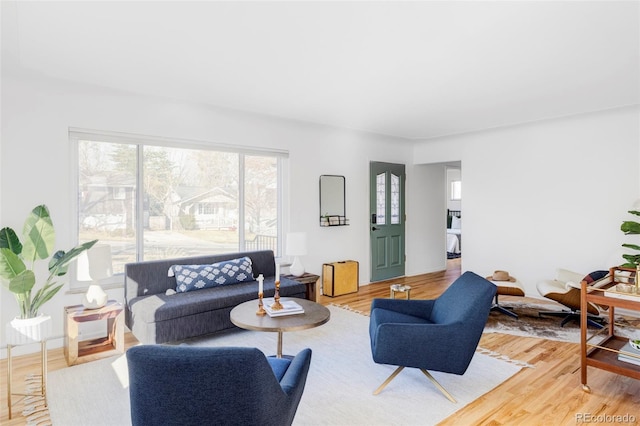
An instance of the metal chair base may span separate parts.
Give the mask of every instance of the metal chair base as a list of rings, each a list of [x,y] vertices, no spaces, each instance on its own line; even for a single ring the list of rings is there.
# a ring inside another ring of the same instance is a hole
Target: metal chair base
[[[515,318],[519,319],[518,315],[507,307],[501,306],[498,301],[498,294],[496,294],[495,297],[494,302],[491,308],[491,312],[495,310],[499,312]]]
[[[540,311],[538,316],[545,316],[564,317],[561,323],[561,327],[564,327],[564,325],[571,321],[575,321],[580,323],[580,312],[576,311]],[[603,319],[597,315],[587,314],[587,321],[588,325],[601,330],[604,326],[602,323]]]
[[[455,403],[457,402],[449,392],[440,384],[435,379],[428,371],[424,369],[420,369],[431,382],[435,385],[438,390],[452,402]],[[378,395],[405,367],[404,366],[400,366],[373,392],[374,395]]]

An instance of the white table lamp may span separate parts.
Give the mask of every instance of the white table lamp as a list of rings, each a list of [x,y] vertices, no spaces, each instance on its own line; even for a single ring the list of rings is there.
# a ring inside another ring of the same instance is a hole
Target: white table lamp
[[[99,284],[99,280],[111,277],[113,274],[112,267],[111,246],[104,244],[96,244],[90,249],[85,251],[78,257],[77,264],[77,279],[80,281],[90,281],[94,282],[88,288],[87,292],[83,297],[82,304],[89,309],[96,309],[104,306],[108,299],[108,295],[104,291]]]
[[[289,269],[291,274],[298,277],[303,275],[305,272],[304,266],[299,257],[307,254],[306,241],[306,233],[302,232],[293,232],[287,234],[286,245],[286,255],[294,256],[294,260]]]

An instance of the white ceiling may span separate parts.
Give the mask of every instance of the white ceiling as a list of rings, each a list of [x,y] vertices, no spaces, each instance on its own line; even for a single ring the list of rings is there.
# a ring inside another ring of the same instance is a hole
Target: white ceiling
[[[430,138],[640,103],[640,1],[559,1],[287,2],[163,2],[153,1],[131,2],[16,2],[2,0],[2,58],[4,70],[38,72],[48,76],[141,93],[317,123],[339,126],[410,139]]]

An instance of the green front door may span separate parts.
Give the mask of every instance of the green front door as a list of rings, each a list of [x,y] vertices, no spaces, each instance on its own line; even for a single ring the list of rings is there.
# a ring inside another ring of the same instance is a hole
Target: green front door
[[[405,275],[405,165],[379,162],[370,162],[370,235],[371,257],[371,281],[379,281]]]

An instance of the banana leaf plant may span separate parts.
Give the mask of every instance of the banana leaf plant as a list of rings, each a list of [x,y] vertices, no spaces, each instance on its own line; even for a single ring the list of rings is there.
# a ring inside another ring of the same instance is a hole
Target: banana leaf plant
[[[22,232],[22,243],[14,230],[8,227],[2,228],[0,232],[0,278],[2,285],[15,295],[18,305],[21,319],[36,317],[41,306],[55,296],[63,286],[57,279],[67,273],[69,264],[79,255],[93,246],[98,240],[94,240],[77,246],[67,252],[60,250],[53,252],[55,243],[55,232],[48,208],[44,205],[39,205],[32,210],[26,220]],[[37,278],[34,269],[36,261],[49,259],[48,266],[48,277],[32,297]]]
[[[625,235],[640,234],[640,223],[633,221],[624,221],[621,226],[621,230]],[[620,266],[630,268],[637,268],[640,264],[640,254],[623,254],[622,256],[627,262]],[[640,251],[640,245],[634,244],[622,244],[622,248],[623,247],[633,250]],[[640,216],[640,211],[633,210],[628,212],[636,216]]]

